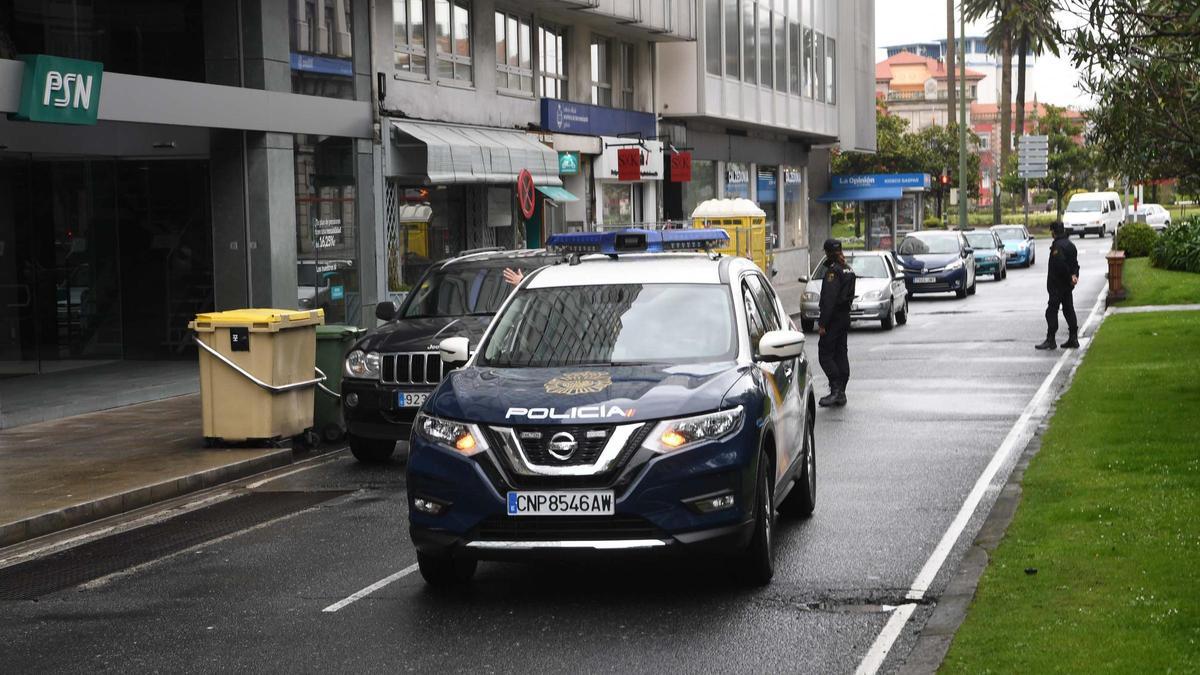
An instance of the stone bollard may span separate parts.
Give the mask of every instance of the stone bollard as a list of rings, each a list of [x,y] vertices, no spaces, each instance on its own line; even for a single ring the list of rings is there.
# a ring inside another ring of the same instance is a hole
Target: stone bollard
[[[1124,251],[1118,250],[1111,250],[1106,255],[1106,259],[1108,263],[1108,290],[1106,300],[1106,306],[1110,306],[1126,297],[1126,293],[1123,284],[1123,268],[1125,260],[1125,255]]]

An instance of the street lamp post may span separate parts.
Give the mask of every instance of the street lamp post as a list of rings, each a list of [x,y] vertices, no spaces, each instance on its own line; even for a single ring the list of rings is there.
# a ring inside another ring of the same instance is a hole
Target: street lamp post
[[[959,136],[959,188],[960,192],[958,205],[959,209],[959,230],[967,229],[968,218],[967,213],[967,200],[969,193],[967,179],[967,156],[966,127],[967,123],[966,88],[966,58],[959,58],[959,99],[960,113]],[[959,55],[965,54],[965,10],[960,6]]]

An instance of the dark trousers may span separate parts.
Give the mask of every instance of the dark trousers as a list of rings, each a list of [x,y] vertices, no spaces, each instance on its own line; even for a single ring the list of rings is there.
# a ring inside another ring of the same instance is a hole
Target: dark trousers
[[[848,313],[844,314],[839,313],[834,316],[827,327],[824,335],[820,337],[818,348],[819,362],[829,381],[831,389],[844,389],[850,375],[847,346],[847,337],[851,322]]]
[[[1047,324],[1047,336],[1053,340],[1058,329],[1058,314],[1060,306],[1071,336],[1076,336],[1078,331],[1076,312],[1073,305],[1073,288],[1060,288],[1052,287],[1048,289],[1049,299],[1045,315]]]

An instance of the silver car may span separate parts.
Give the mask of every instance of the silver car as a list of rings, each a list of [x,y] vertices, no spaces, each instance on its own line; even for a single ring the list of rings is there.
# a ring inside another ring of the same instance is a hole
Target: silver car
[[[884,330],[891,330],[895,324],[904,325],[907,321],[909,305],[904,275],[889,251],[846,251],[845,255],[847,263],[857,276],[855,287],[856,296],[852,304],[851,321],[879,321]],[[826,272],[825,261],[823,257],[816,267],[811,278],[799,277],[806,285],[802,298],[801,321],[803,330],[812,331],[820,314],[819,304],[822,280]]]

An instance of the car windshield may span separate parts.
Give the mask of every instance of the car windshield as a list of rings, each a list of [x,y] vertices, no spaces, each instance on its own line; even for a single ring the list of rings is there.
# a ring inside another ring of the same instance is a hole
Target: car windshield
[[[958,253],[960,244],[957,235],[944,234],[935,236],[922,236],[908,235],[902,242],[898,250],[900,255],[949,254]]]
[[[996,243],[993,235],[989,232],[977,232],[973,233],[968,233],[965,235],[972,248],[981,249],[992,249],[996,248]]]
[[[1022,241],[1027,238],[1021,228],[1017,227],[1009,227],[1007,228],[998,228],[994,230],[1004,242],[1015,241]]]
[[[875,255],[854,255],[847,257],[847,263],[858,278],[888,278],[886,266],[882,259]],[[820,281],[828,271],[828,262],[823,258],[813,273],[812,279]]]
[[[1081,212],[1100,212],[1102,209],[1102,201],[1096,200],[1072,200],[1064,212],[1070,213]]]
[[[483,267],[475,266],[452,265],[438,270],[423,279],[418,287],[411,292],[411,296],[399,318],[421,318],[495,314],[514,287],[503,279],[504,265]],[[542,265],[524,259],[521,263],[514,262],[508,266],[526,273]]]
[[[498,367],[548,367],[729,361],[736,358],[737,343],[735,338],[732,306],[727,286],[714,284],[616,284],[524,289],[496,320],[495,329],[481,353],[480,365]]]

